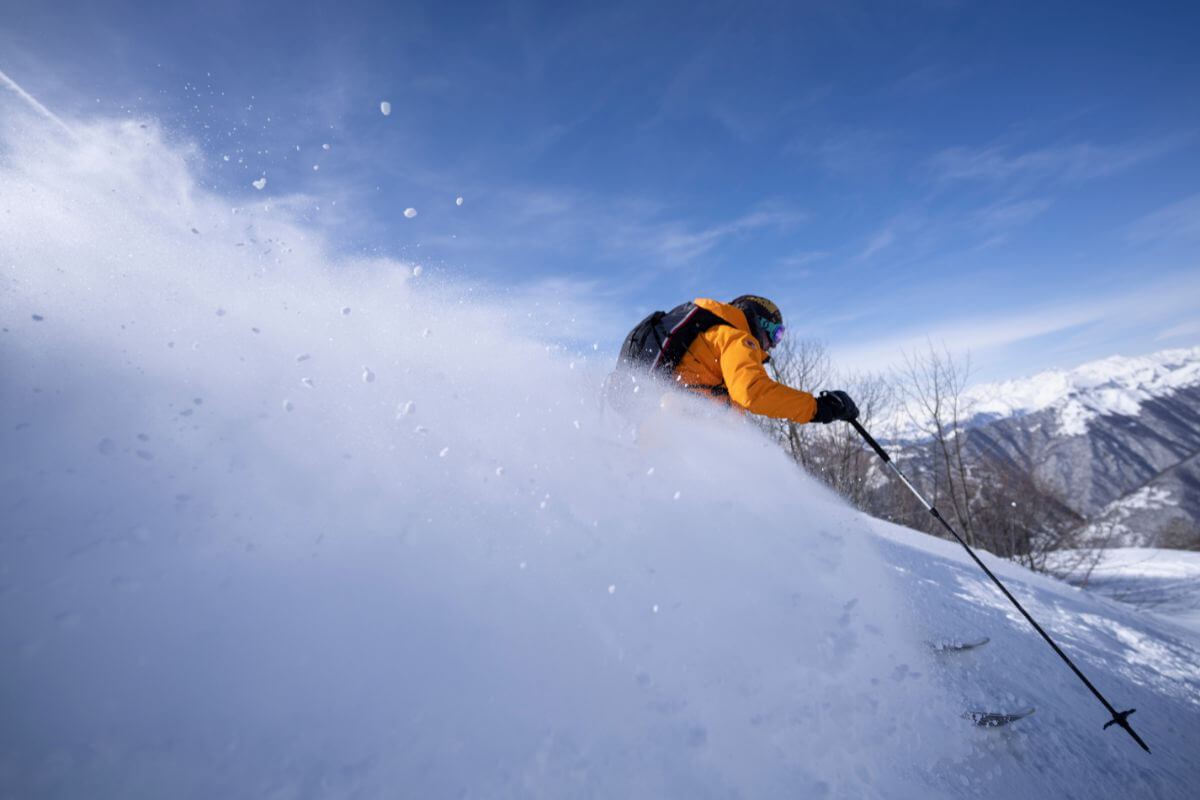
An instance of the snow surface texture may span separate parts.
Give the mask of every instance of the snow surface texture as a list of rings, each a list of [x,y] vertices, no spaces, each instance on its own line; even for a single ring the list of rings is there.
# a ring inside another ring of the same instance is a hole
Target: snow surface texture
[[[1101,796],[1183,797],[1196,780],[1200,700],[1197,642],[1172,636],[1130,612],[1010,569],[1114,701],[1139,707],[1134,720],[1157,752],[1148,757],[1120,732],[1099,732],[1103,713],[975,574],[925,536],[879,528],[799,473],[745,422],[697,401],[673,402],[646,421],[636,441],[597,397],[608,358],[560,352],[539,342],[526,311],[449,285],[432,286],[408,264],[332,258],[281,202],[236,213],[193,181],[186,151],[168,144],[153,123],[77,123],[73,139],[12,115],[0,140],[0,409],[0,637],[0,797],[816,797]],[[1039,705],[1037,715],[1003,731],[978,731],[958,715],[973,704]],[[922,640],[965,633],[991,635],[993,642],[954,664],[933,654]]]
[[[1145,797],[1191,797],[1198,772],[1193,753],[1200,744],[1200,637],[1174,617],[1168,621],[1127,604],[1108,600],[984,553],[981,557],[1117,709],[1137,708],[1130,722],[1153,749],[1152,761],[1133,760],[1123,748],[1136,745],[1123,733],[1124,741],[1104,735],[1098,743],[1089,737],[1108,720],[1108,714],[956,543],[930,537],[877,519],[870,522],[887,543],[883,551],[893,569],[911,581],[915,617],[928,627],[927,639],[968,641],[982,631],[992,638],[987,645],[964,654],[946,654],[941,660],[940,678],[967,706],[1015,708],[1035,706],[1037,722],[1006,730],[1012,739],[980,749],[962,767],[966,775],[993,773],[1004,786],[982,791],[982,796]],[[1018,770],[1001,766],[1011,757],[1021,760]],[[1157,571],[1152,567],[1140,582],[1146,586]]]

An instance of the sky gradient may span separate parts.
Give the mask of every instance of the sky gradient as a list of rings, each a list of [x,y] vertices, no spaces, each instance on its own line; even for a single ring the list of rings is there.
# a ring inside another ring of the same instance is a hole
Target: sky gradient
[[[181,146],[193,146],[196,179],[234,205],[283,197],[312,206],[310,222],[340,250],[409,259],[430,272],[489,286],[541,308],[559,302],[572,308],[578,336],[612,349],[645,311],[702,295],[725,299],[746,292],[769,295],[783,307],[791,335],[823,339],[846,370],[879,370],[901,363],[901,351],[941,343],[970,355],[979,379],[1007,378],[1102,357],[1200,344],[1200,48],[1195,47],[1200,11],[1188,4],[1022,3],[603,3],[254,3],[29,3],[1,0],[0,71],[61,118],[155,117]]]

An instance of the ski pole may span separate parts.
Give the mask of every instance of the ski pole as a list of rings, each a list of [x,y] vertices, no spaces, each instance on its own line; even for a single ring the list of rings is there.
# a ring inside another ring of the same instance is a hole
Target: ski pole
[[[908,480],[890,458],[886,451],[879,445],[857,420],[848,420],[866,442],[891,469],[900,480],[967,552],[975,562],[1084,684],[1113,716],[1102,728],[1106,729],[1115,723],[1122,728],[1149,754],[1150,749],[1129,724],[1128,717],[1137,709],[1131,709],[1118,712],[1025,609],[930,502],[926,500]]]

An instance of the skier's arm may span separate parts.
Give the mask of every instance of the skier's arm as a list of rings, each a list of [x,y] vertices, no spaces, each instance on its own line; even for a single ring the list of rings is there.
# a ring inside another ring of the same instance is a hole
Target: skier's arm
[[[721,369],[731,402],[755,414],[806,423],[812,420],[818,407],[812,394],[778,383],[769,376],[763,365],[764,354],[754,337],[733,327],[723,326],[717,329]]]

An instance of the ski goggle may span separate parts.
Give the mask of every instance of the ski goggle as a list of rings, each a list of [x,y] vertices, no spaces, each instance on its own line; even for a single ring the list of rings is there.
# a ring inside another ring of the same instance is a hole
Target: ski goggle
[[[765,333],[769,342],[772,347],[778,344],[782,339],[786,329],[783,323],[774,323],[760,316],[758,321],[761,328]]]

